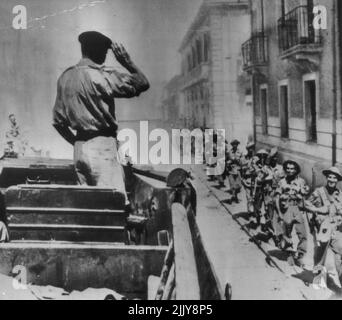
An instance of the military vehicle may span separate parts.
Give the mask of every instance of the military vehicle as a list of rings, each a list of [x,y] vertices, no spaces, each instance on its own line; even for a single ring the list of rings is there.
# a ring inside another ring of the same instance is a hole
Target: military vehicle
[[[1,163],[0,185],[1,191],[0,201],[2,218],[8,229],[10,242],[0,244],[0,274],[16,278],[18,270],[25,270],[25,282],[37,286],[51,286],[71,292],[75,290],[81,291],[91,288],[105,288],[113,290],[130,299],[188,299],[193,300],[230,298],[230,287],[223,293],[204,247],[196,222],[196,193],[186,172],[182,169],[178,169],[169,174],[155,171],[150,168],[127,166],[125,170],[127,191],[131,205],[130,211],[126,209],[124,195],[110,189],[78,185],[75,171],[72,161],[34,158],[27,159],[4,159]]]

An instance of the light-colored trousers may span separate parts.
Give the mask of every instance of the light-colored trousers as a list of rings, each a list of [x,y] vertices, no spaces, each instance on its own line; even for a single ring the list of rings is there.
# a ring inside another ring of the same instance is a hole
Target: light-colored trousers
[[[74,148],[74,162],[78,178],[81,185],[95,186],[115,189],[115,190],[124,194],[126,199],[126,205],[128,202],[124,179],[124,171],[119,159],[117,148],[117,140],[112,137],[105,137],[101,136],[85,141],[76,141]]]

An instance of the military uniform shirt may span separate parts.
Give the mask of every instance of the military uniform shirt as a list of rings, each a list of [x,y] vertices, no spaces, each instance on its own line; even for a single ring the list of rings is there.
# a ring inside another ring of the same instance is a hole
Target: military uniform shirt
[[[272,168],[271,169],[273,173],[273,188],[276,189],[279,184],[279,183],[285,176],[285,174],[282,166],[280,165],[276,165],[276,167]]]
[[[317,188],[311,195],[308,200],[309,204],[310,203],[317,208],[320,208],[326,206],[330,206],[331,204],[335,205],[336,209],[338,215],[342,215],[342,192],[338,189],[336,188],[335,192],[333,194],[329,194],[327,189],[324,187],[320,187],[322,188]]]
[[[114,98],[128,98],[137,96],[141,93],[139,90],[139,79],[134,75],[120,73],[112,68],[104,67],[96,64],[89,59],[85,58],[80,61],[77,65],[66,70],[62,75],[58,81],[57,97],[53,113],[54,119],[54,125],[58,125],[67,126],[77,131],[89,132],[108,131],[116,133],[118,126],[115,115],[115,107]]]
[[[292,200],[301,199],[302,197],[303,196],[307,194],[308,187],[305,181],[305,180],[300,177],[297,177],[289,183],[288,182],[286,178],[281,179],[278,185],[278,187],[276,191],[276,194],[281,195],[285,195],[283,194],[289,195]]]
[[[227,155],[228,159],[231,163],[231,164],[229,167],[229,174],[237,174],[239,169],[240,169],[241,163],[243,156],[242,152],[238,149],[237,150],[237,151],[230,150]]]

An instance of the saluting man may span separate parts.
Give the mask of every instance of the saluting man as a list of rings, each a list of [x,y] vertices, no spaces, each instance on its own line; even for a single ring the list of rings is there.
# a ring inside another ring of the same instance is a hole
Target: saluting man
[[[78,64],[67,69],[58,80],[57,97],[53,112],[54,126],[64,139],[74,146],[74,162],[80,183],[92,186],[110,187],[124,194],[128,203],[125,187],[123,171],[118,159],[117,142],[117,136],[118,124],[115,113],[115,98],[130,98],[137,97],[143,92],[149,89],[149,83],[146,77],[134,63],[123,46],[112,42],[109,38],[98,32],[91,31],[80,34],[79,40],[81,44],[82,58]],[[126,69],[128,73],[121,73],[114,69],[103,65],[109,49],[112,50],[118,62]],[[72,130],[77,131],[75,135]]]

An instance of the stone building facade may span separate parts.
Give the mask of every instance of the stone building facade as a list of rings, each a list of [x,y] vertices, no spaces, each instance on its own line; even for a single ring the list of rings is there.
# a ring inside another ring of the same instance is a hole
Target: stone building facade
[[[184,112],[182,108],[182,104],[181,102],[182,96],[180,91],[181,83],[181,76],[177,75],[172,79],[165,85],[163,90],[161,108],[162,112],[163,128],[168,129],[176,128],[176,129],[184,127]]]
[[[181,94],[180,103],[184,118],[184,125],[188,128],[213,128],[226,130],[226,137],[228,141],[237,138],[245,142],[252,133],[252,109],[249,103],[250,92],[249,88],[249,80],[243,72],[240,46],[250,33],[250,18],[248,1],[215,1],[205,0],[202,5],[194,21],[188,30],[181,44],[179,51],[182,58],[181,86],[180,90]]]
[[[338,37],[341,26],[341,1],[329,0],[250,0],[252,30],[250,39],[241,46],[244,60],[244,70],[249,74],[253,93],[253,100],[255,120],[254,125],[255,135],[259,146],[268,147],[278,146],[284,158],[291,158],[299,161],[302,165],[305,177],[310,181],[312,176],[312,167],[330,165],[337,162],[342,163],[342,123],[340,55],[339,49],[341,41]],[[327,18],[327,29],[314,29],[314,6],[322,5],[326,8]]]

